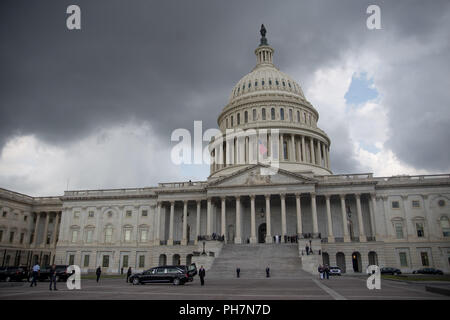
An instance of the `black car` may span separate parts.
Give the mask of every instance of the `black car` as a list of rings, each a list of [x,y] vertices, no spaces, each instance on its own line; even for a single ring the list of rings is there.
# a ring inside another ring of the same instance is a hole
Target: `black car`
[[[439,270],[440,269],[430,268],[424,268],[422,269],[421,269],[413,271],[413,274],[432,274],[437,275],[435,274],[442,275],[443,275],[443,271]]]
[[[380,269],[380,273],[383,274],[398,275],[402,274],[401,270],[396,268],[388,267],[384,267]]]
[[[28,278],[28,271],[27,267],[21,266],[10,266],[8,267],[4,267],[0,268],[0,280],[7,281],[7,282],[14,281],[23,281],[23,280]]]
[[[186,265],[182,265],[176,266],[182,268],[183,271],[188,274],[189,278],[189,282],[192,282],[195,275],[197,275],[197,268],[195,264],[195,263],[192,264],[188,266]]]
[[[56,281],[66,281],[67,279],[70,275],[71,274],[67,273],[67,269],[68,265],[56,265]],[[43,281],[50,280],[51,268],[51,266],[46,266],[41,268],[37,279],[39,281]],[[31,273],[29,276],[29,281],[31,281],[32,275]]]
[[[130,276],[130,281],[135,285],[147,283],[172,283],[176,285],[184,284],[189,281],[190,275],[183,266],[158,266],[160,267],[155,267],[140,273],[136,273]]]

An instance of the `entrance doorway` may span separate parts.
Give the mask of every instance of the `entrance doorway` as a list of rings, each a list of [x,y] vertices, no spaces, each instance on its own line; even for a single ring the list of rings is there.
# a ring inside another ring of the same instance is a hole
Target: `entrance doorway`
[[[266,223],[261,223],[258,229],[258,243],[265,243],[266,231]]]
[[[358,273],[362,272],[361,260],[361,256],[359,252],[354,252],[352,255],[352,259],[353,271]]]
[[[235,232],[234,231],[234,225],[229,225],[228,228],[228,233],[227,242],[230,243],[234,243]]]

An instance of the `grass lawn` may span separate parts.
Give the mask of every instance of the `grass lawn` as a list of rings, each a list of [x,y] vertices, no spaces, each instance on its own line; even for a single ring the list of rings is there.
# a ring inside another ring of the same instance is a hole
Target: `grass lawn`
[[[450,281],[450,275],[381,275],[382,279],[400,280],[409,281]]]

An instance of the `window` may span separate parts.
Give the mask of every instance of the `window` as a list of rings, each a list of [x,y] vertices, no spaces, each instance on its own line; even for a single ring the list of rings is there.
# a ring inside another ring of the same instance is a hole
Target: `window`
[[[145,264],[145,257],[144,255],[140,255],[139,258],[139,268],[144,268]]]
[[[94,211],[89,211],[88,213],[88,217],[91,218],[95,217],[94,216]]]
[[[393,209],[399,209],[400,205],[399,206],[399,201],[392,201],[391,206]]]
[[[108,218],[111,218],[113,215],[112,211],[109,211],[107,215],[108,215]]]
[[[256,79],[255,84],[255,88],[258,84],[258,81]]]
[[[248,111],[245,111],[244,114],[244,122],[247,123],[248,123]]]
[[[123,258],[122,267],[127,268],[129,266],[128,263],[129,256],[128,255],[124,255]]]
[[[109,255],[104,255],[102,261],[102,267],[107,267],[105,268],[109,267]]]
[[[125,229],[124,240],[127,241],[131,241],[131,229]]]
[[[74,219],[78,219],[80,214],[77,210],[75,213],[74,211],[74,216],[73,214]]]
[[[288,158],[288,154],[287,141],[283,141],[283,155],[285,160],[289,159]]]
[[[48,233],[47,236],[46,240],[46,244],[50,244],[51,238],[51,233]]]
[[[446,203],[445,202],[445,201],[441,199],[441,200],[438,201],[438,203],[439,207],[444,207]]]
[[[418,200],[412,200],[412,207],[415,208],[420,208],[420,201]]]
[[[23,244],[24,240],[24,233],[21,233],[20,236],[20,244]]]
[[[272,81],[273,80],[269,79],[269,85],[272,85]]]
[[[131,210],[127,210],[126,213],[126,217],[132,217],[132,211]]]
[[[14,239],[14,235],[15,233],[14,232],[10,232],[9,242],[12,243]]]
[[[105,230],[105,242],[112,242],[112,236],[113,230],[111,226],[108,226]]]
[[[238,113],[237,116],[237,125],[240,125],[240,113]]]
[[[403,239],[403,224],[401,223],[396,223],[395,226],[395,230],[397,239]]]
[[[228,117],[226,120],[226,128],[228,128]]]
[[[297,122],[300,122],[301,121],[300,116],[300,111],[297,111]]]
[[[284,108],[281,108],[280,111],[280,119],[283,120],[284,120]]]
[[[143,210],[142,213],[142,217],[147,217],[148,215],[148,211],[147,210]]]
[[[49,218],[49,223],[53,223],[53,218]]]
[[[420,253],[421,257],[422,266],[429,266],[429,264],[428,253],[426,252],[422,252]]]
[[[262,108],[261,112],[262,110],[262,120],[266,120],[266,109],[264,108]]]
[[[74,263],[75,255],[69,255],[69,265],[74,265]]]
[[[265,83],[265,82],[263,79],[261,82],[263,87]]]
[[[93,229],[90,228],[86,230],[86,241],[87,243],[91,243],[93,238]]]
[[[443,216],[440,220],[441,230],[442,228],[443,237],[450,237],[450,226],[449,219],[445,216]]]
[[[271,108],[271,120],[275,120],[275,109],[273,108]]]
[[[423,223],[416,223],[417,238],[418,237],[424,237],[424,228]]]
[[[251,82],[248,83],[248,88],[252,87],[251,86]]]
[[[5,210],[2,215],[3,217],[7,217],[7,213]]]
[[[24,217],[24,221],[27,221],[28,216],[26,214]]]
[[[277,86],[279,85],[279,81],[277,79],[275,82]]]
[[[255,121],[257,120],[256,112],[256,109],[253,109],[252,113],[253,112],[252,118],[254,122]]]
[[[293,122],[293,113],[292,109],[289,109],[289,121],[292,122]]]
[[[2,241],[3,235],[3,230],[0,230],[0,243]]]
[[[77,242],[78,238],[78,230],[72,230],[72,235],[71,242]]]
[[[231,116],[231,126],[233,126],[234,125],[233,116]]]
[[[140,241],[143,242],[147,241],[148,235],[148,230],[144,229],[142,229],[140,233]]]
[[[408,267],[407,256],[406,252],[400,252],[399,255],[400,263],[401,267]]]
[[[84,258],[84,267],[88,267],[89,265],[89,261],[90,257],[89,255],[85,255]]]

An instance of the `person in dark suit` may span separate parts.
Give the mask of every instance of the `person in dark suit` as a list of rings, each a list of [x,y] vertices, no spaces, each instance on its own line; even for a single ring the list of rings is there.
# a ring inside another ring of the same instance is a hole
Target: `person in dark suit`
[[[266,277],[269,278],[270,276],[270,269],[267,265],[266,270]]]
[[[237,278],[241,277],[240,276],[240,269],[238,266],[236,270]]]
[[[132,269],[130,266],[127,271],[127,275],[126,282],[128,283],[129,282],[129,278],[132,274]]]
[[[310,246],[306,245],[305,250],[307,255],[309,255],[309,247]]]
[[[101,274],[101,267],[99,266],[96,270],[96,278],[97,276],[96,281],[98,284]]]
[[[50,272],[50,281],[49,290],[52,290],[52,283],[53,285],[53,290],[57,291],[56,284],[56,266],[54,263],[51,267]]]
[[[205,270],[203,266],[203,264],[199,270],[199,274],[200,280],[202,287],[204,284]]]

